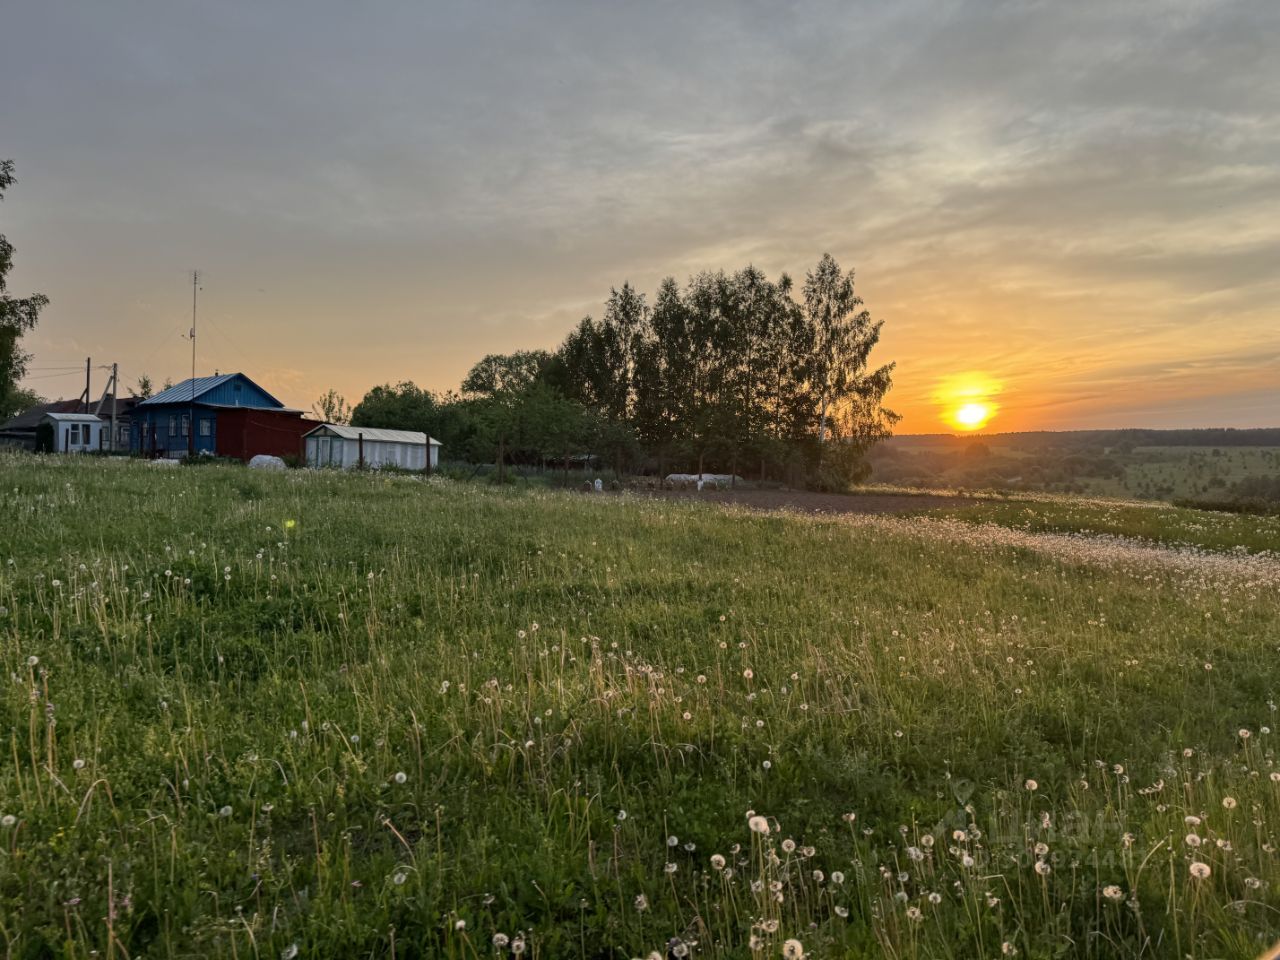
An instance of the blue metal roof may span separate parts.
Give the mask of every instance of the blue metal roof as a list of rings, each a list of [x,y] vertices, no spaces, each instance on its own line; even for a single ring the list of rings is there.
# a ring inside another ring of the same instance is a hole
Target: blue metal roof
[[[225,401],[219,388],[236,380],[240,380],[247,384],[273,407],[280,408],[283,404],[241,373],[230,373],[213,376],[190,378],[141,402],[138,406],[155,406],[199,402],[206,397],[212,402]],[[249,406],[260,407],[264,404],[237,402],[225,405],[234,406]]]

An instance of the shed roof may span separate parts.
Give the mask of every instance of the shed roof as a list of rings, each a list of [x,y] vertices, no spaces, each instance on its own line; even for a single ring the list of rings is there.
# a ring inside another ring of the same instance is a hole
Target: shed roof
[[[303,436],[312,436],[322,431],[327,431],[346,440],[356,440],[362,436],[366,441],[389,442],[421,445],[429,443],[434,446],[441,446],[440,442],[420,432],[378,428],[362,427],[326,423],[318,426]]]
[[[101,418],[93,414],[79,413],[47,412],[44,417],[60,422],[81,422],[98,423],[103,422]]]

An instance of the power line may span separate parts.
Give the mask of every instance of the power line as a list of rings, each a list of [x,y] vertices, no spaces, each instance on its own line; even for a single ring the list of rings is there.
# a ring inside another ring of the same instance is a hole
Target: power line
[[[56,379],[68,377],[74,375],[79,376],[80,370],[70,370],[58,373],[46,373],[23,377],[23,381],[34,380]]]

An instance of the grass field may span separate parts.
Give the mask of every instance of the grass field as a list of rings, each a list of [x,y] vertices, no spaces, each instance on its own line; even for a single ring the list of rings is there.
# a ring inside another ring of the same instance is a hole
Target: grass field
[[[1039,549],[1052,532],[929,520],[755,515],[697,503],[502,490],[415,478],[0,458],[0,718],[0,943],[9,957],[644,957],[651,956],[1252,957],[1280,932],[1280,768],[1275,762],[1280,570],[1251,540],[1250,556],[1146,562],[1141,551]],[[1149,540],[1187,541],[1184,514],[1150,511],[1178,528]],[[1016,515],[977,518],[1026,527]]]

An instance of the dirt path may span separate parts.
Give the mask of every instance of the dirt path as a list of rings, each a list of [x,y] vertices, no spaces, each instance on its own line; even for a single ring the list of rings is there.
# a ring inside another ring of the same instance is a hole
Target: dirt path
[[[845,517],[850,524],[939,541],[962,544],[983,551],[1017,549],[1035,551],[1063,562],[1129,569],[1162,570],[1181,575],[1201,587],[1226,580],[1266,589],[1280,588],[1280,557],[1269,555],[1239,555],[1187,547],[1162,545],[1112,535],[1032,532],[987,523],[973,524],[941,517],[903,517],[896,514],[969,506],[981,501],[960,496],[875,494],[847,495],[775,490],[715,490],[707,491],[650,491],[655,498],[695,500],[758,510],[790,510],[809,514]]]
[[[829,494],[800,491],[743,489],[739,490],[705,490],[701,492],[684,490],[654,490],[651,495],[658,498],[695,500],[762,510],[790,510],[818,514],[894,514],[974,505],[978,501],[960,496],[891,494]]]

